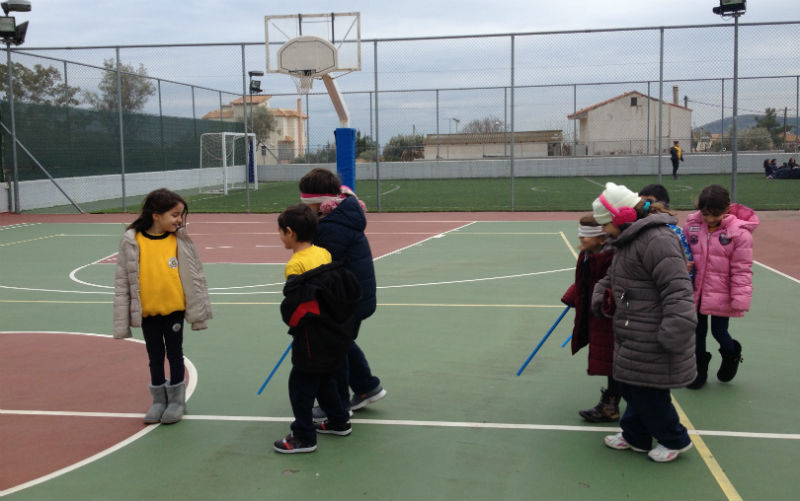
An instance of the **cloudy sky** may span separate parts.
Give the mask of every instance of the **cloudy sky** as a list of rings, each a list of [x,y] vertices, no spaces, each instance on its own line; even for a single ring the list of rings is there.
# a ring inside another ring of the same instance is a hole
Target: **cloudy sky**
[[[518,32],[696,24],[731,23],[713,14],[711,8],[718,4],[718,0],[492,0],[427,1],[415,0],[358,0],[338,3],[315,0],[275,1],[259,0],[31,0],[32,12],[15,14],[18,22],[30,21],[25,46],[34,47],[233,42],[256,42],[264,40],[263,15],[332,12],[361,12],[363,39]],[[751,0],[742,22],[785,21],[798,19],[797,0]]]

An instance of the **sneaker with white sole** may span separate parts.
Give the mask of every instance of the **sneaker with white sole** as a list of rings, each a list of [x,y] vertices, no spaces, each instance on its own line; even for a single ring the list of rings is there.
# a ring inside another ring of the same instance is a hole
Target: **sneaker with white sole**
[[[680,453],[684,452],[692,448],[693,444],[690,442],[688,445],[680,449],[670,449],[660,444],[655,448],[649,451],[648,455],[651,460],[655,462],[670,462],[676,459]]]
[[[291,433],[285,437],[274,442],[274,450],[279,453],[287,454],[302,453],[307,453],[314,452],[317,448],[317,444],[310,444],[302,442]]]
[[[315,424],[315,428],[317,433],[326,434],[331,434],[341,436],[345,436],[349,435],[352,431],[351,425],[349,421],[341,424],[336,424],[332,423],[328,420],[323,421],[325,422]]]
[[[373,389],[365,393],[359,394],[355,394],[350,402],[350,410],[358,410],[369,404],[377,401],[385,397],[387,393],[385,389],[384,390],[380,384]]]
[[[604,442],[607,447],[617,450],[624,450],[628,449],[632,450],[636,452],[648,452],[647,450],[638,448],[633,446],[623,437],[622,433],[618,433],[614,435],[609,435],[604,438]]]

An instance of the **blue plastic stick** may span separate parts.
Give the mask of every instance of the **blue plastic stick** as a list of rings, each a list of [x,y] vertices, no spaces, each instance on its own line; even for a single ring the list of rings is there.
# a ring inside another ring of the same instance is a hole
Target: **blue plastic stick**
[[[572,334],[570,334],[567,339],[563,342],[561,346],[562,348],[566,346],[568,342],[572,339]]]
[[[566,314],[570,308],[568,305],[562,312],[558,318],[545,335],[524,363],[521,368],[517,371],[516,375],[519,376],[524,370],[535,355],[544,343]]]
[[[267,378],[258,391],[259,396],[265,388],[272,377],[277,370],[292,347],[293,343],[292,341],[289,345],[275,366],[270,373]]]

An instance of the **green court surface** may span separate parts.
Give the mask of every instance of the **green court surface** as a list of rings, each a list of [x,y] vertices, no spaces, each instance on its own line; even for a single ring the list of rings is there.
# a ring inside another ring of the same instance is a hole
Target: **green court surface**
[[[710,334],[709,347],[713,353],[709,383],[699,391],[680,389],[673,392],[696,446],[671,464],[655,464],[642,454],[605,448],[602,436],[617,431],[616,425],[592,425],[581,420],[577,411],[595,405],[606,378],[586,376],[586,350],[574,355],[560,346],[570,333],[573,315],[570,311],[520,377],[515,373],[564,308],[559,299],[575,277],[575,221],[536,221],[533,213],[528,221],[469,221],[467,216],[439,233],[419,236],[418,242],[375,257],[379,304],[376,314],[363,323],[358,342],[389,395],[355,414],[350,437],[321,436],[314,454],[281,455],[272,451],[272,442],[288,433],[291,414],[287,391],[288,359],[260,397],[255,393],[290,341],[279,315],[284,262],[270,259],[260,263],[206,263],[215,317],[206,331],[186,331],[184,354],[197,369],[197,387],[188,402],[188,415],[178,425],[160,426],[115,451],[62,474],[23,488],[0,491],[8,499],[288,499],[595,500],[796,499],[798,486],[797,364],[800,342],[794,320],[800,281],[755,264],[753,309],[743,318],[731,320],[730,332],[742,342],[744,362],[734,382],[721,384],[714,377],[720,358]],[[2,331],[110,333],[114,264],[98,262],[115,253],[123,227],[119,224],[40,224],[0,227],[0,321]],[[397,225],[372,214],[369,231],[391,232]],[[115,369],[102,360],[86,360],[98,366],[98,385],[105,371]],[[12,402],[1,402],[0,421],[15,410]],[[137,381],[147,372],[147,358],[142,346],[141,366]]]

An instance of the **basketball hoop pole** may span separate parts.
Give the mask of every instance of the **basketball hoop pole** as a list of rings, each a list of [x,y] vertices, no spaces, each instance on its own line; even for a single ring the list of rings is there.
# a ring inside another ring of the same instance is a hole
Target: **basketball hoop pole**
[[[324,74],[321,78],[331,99],[332,103],[339,118],[342,127],[349,127],[349,112],[345,103],[342,98],[335,80],[328,74]]]

